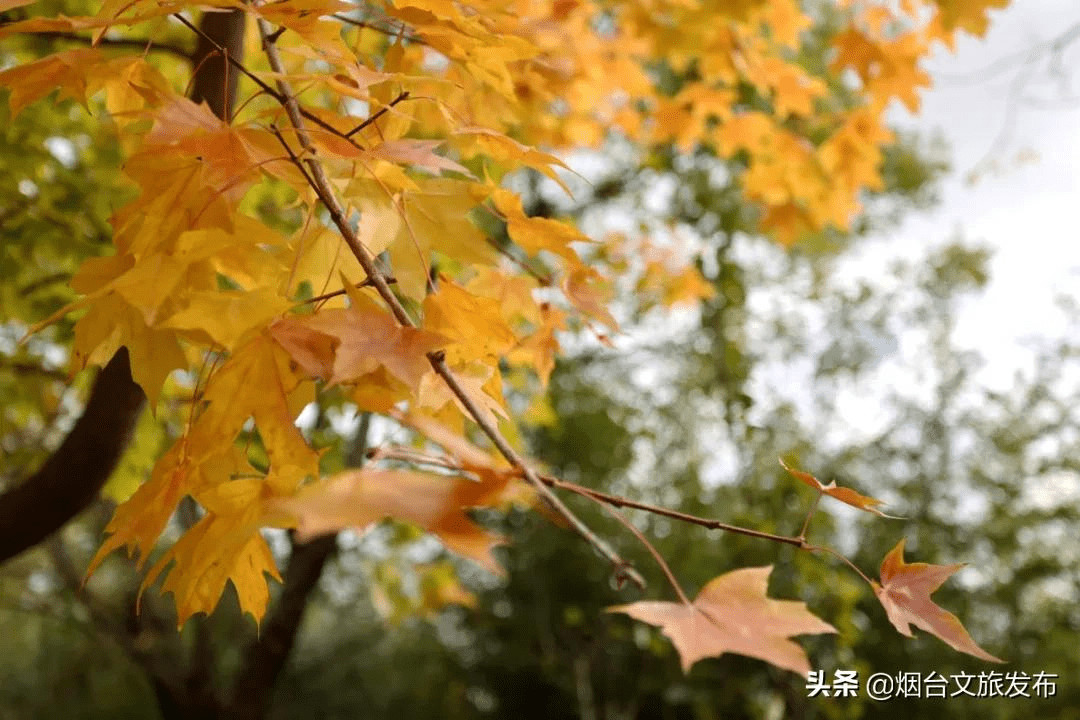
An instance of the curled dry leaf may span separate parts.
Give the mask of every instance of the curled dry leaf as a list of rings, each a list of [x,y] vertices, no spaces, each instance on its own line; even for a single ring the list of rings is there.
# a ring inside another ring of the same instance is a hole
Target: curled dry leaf
[[[761,659],[779,667],[808,676],[810,665],[803,649],[788,638],[794,635],[835,633],[835,628],[810,613],[803,602],[778,600],[767,597],[768,578],[772,570],[771,566],[738,569],[714,578],[701,591],[692,604],[652,601],[644,601],[608,608],[608,612],[622,612],[644,622],[659,626],[672,641],[679,654],[684,672],[700,659],[730,652]]]
[[[884,559],[880,569],[881,584],[872,581],[872,586],[877,597],[886,611],[890,621],[899,632],[907,637],[912,637],[911,624],[936,636],[957,650],[991,662],[1004,662],[1003,660],[987,653],[974,642],[958,618],[933,602],[930,597],[947,579],[964,565],[958,564],[944,566],[924,563],[906,563],[903,559],[904,542],[903,538]]]
[[[896,516],[888,515],[875,508],[883,503],[883,501],[861,494],[849,488],[837,486],[834,480],[825,486],[811,474],[791,468],[781,459],[780,464],[788,472],[801,481],[818,491],[856,508],[876,514],[882,517],[893,519],[900,519]]]

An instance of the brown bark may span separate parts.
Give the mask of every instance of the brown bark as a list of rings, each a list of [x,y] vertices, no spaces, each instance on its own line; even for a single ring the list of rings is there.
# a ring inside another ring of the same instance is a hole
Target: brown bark
[[[196,50],[192,56],[195,72],[190,98],[197,104],[205,100],[216,116],[227,121],[231,121],[237,91],[238,73],[218,48],[222,48],[234,60],[242,62],[244,53],[243,45],[245,22],[245,14],[243,10],[233,9],[222,12],[205,12],[199,26],[202,33],[198,38]]]
[[[99,374],[84,411],[61,445],[35,474],[26,481],[0,496],[0,563],[43,541],[92,502],[113,471],[127,446],[134,426],[145,403],[145,397],[140,387],[132,380],[127,349],[121,348]]]
[[[268,716],[277,679],[293,649],[306,606],[327,562],[336,553],[336,535],[327,535],[303,544],[295,544],[285,573],[282,594],[270,611],[260,630],[259,636],[246,649],[242,665],[234,681],[230,705],[227,717],[231,720],[261,720]]]

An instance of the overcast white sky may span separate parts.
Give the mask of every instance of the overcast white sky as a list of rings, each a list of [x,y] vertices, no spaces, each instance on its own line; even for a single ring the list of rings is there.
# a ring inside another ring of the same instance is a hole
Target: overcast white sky
[[[1008,10],[991,13],[991,30],[983,40],[962,39],[953,55],[943,49],[925,66],[934,78],[935,87],[925,95],[920,115],[913,118],[905,112],[896,113],[897,123],[925,132],[940,131],[950,147],[953,169],[943,186],[943,203],[930,212],[911,214],[897,231],[867,249],[873,265],[883,261],[883,245],[890,256],[919,257],[928,245],[940,244],[959,233],[968,240],[985,243],[994,249],[990,289],[976,301],[968,304],[960,318],[956,338],[961,344],[981,349],[989,364],[981,380],[1002,388],[1008,385],[1015,369],[1028,366],[1032,353],[1024,348],[1020,338],[1037,334],[1061,335],[1065,328],[1053,303],[1054,294],[1067,293],[1080,297],[1080,246],[1077,228],[1080,205],[1080,36],[1061,52],[1058,75],[1052,71],[1049,54],[1044,51],[1034,63],[1026,63],[1026,56],[1080,22],[1080,3],[1075,0],[1016,0]],[[1048,102],[1053,109],[1040,109],[1022,101],[1031,98]],[[978,72],[996,64],[1009,69],[991,76]],[[967,180],[971,171],[984,169],[974,184]],[[998,63],[1010,55],[1013,62]]]

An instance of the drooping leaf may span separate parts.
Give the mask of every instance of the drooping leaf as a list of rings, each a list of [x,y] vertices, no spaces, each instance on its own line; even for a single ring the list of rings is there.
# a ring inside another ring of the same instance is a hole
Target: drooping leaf
[[[933,602],[930,597],[946,579],[962,568],[963,563],[944,566],[925,563],[906,563],[903,558],[905,540],[902,539],[886,556],[880,568],[880,586],[876,581],[872,583],[875,594],[885,609],[890,621],[899,632],[908,638],[913,635],[910,628],[912,624],[942,640],[958,651],[992,662],[1005,662],[981,649],[972,639],[958,618]]]
[[[414,523],[437,536],[449,549],[473,560],[493,573],[503,572],[490,552],[502,539],[475,524],[465,513],[467,508],[498,504],[500,496],[512,481],[508,476],[489,475],[479,482],[455,476],[443,476],[409,471],[364,469],[341,473],[303,489],[296,497],[277,500],[273,506],[297,517],[297,535],[302,541],[317,535],[350,527],[360,529],[387,517]]]
[[[788,638],[793,636],[836,632],[835,628],[810,613],[803,602],[771,599],[766,595],[771,566],[738,569],[717,577],[706,584],[692,604],[652,601],[644,601],[608,608],[608,612],[623,612],[637,619],[660,627],[675,645],[686,673],[697,660],[730,652],[761,659],[779,667],[808,676],[810,665],[803,649]]]

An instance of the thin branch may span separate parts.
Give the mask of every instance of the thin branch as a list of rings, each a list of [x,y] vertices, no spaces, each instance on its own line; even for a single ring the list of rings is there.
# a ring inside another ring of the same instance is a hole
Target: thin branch
[[[346,132],[345,137],[350,137],[368,127],[390,111],[391,108],[410,97],[410,91],[403,91],[385,106],[373,114],[347,133]]]
[[[17,293],[19,297],[25,297],[42,288],[61,282],[65,282],[71,277],[71,273],[53,273],[32,282],[18,289]],[[4,220],[1,216],[0,220]]]
[[[264,48],[271,67],[279,76],[277,83],[280,95],[285,98],[285,108],[301,144],[308,155],[304,160],[315,183],[313,187],[339,231],[375,288],[399,323],[406,328],[416,326],[376,265],[374,258],[352,229],[321,164],[315,159],[313,146],[305,128],[303,115],[284,78],[284,71],[276,45],[266,40],[271,32],[266,22],[259,18],[260,33],[264,40]],[[426,353],[426,357],[433,369],[445,382],[472,418],[504,457],[514,466],[519,468],[529,482],[546,501],[582,536],[627,577],[641,587],[645,586],[644,579],[614,552],[610,546],[589,529],[538,477],[487,418],[460,384],[445,362],[445,355],[442,351]]]
[[[643,510],[651,513],[709,529],[716,529],[728,532],[790,545],[799,548],[807,547],[801,538],[774,534],[729,524],[719,521],[692,515],[647,503],[635,501],[595,490],[547,475],[540,475],[541,481],[550,486],[585,495],[603,503],[617,507],[626,507]]]
[[[974,84],[985,82],[1000,74],[1014,69],[1018,66],[1026,63],[1044,53],[1052,55],[1060,54],[1065,47],[1080,38],[1080,23],[1074,23],[1056,37],[1033,46],[1004,56],[979,69],[962,73],[935,72],[934,74],[941,84],[946,86],[951,85]]]
[[[821,498],[824,493],[819,490],[816,494],[804,520],[804,522],[800,532],[799,538],[805,540],[811,520],[817,508]]]
[[[285,105],[287,100],[284,96],[252,73],[244,65],[229,54],[219,43],[178,13],[172,15],[186,26],[221,52],[231,65],[251,80],[264,92],[268,94],[281,104]],[[297,105],[297,111],[304,117],[330,133],[347,141],[359,150],[363,148],[339,130],[315,115]]]
[[[114,38],[104,37],[97,39],[80,35],[72,32],[57,32],[40,31],[23,33],[24,35],[54,39],[79,43],[95,47],[101,46],[124,47],[136,48],[145,51],[159,51],[168,53],[189,61],[191,60],[191,50],[178,45],[154,40],[150,38],[143,39],[135,38]]]
[[[692,604],[681,587],[670,567],[653,545],[636,526],[632,523],[617,509],[609,504],[600,503],[602,508],[614,517],[634,535],[655,559],[682,602],[687,605]],[[584,487],[569,484],[562,487],[585,497],[597,501]]]
[[[357,20],[343,15],[335,14],[330,16],[339,21],[352,26],[365,29],[370,29],[388,36],[401,38],[411,43],[422,45],[429,45],[426,41],[418,36],[412,35],[404,34],[404,26],[398,29],[380,27],[364,20]]]
[[[308,299],[299,304],[307,304],[316,303],[331,299],[335,297],[342,296],[347,294],[347,290],[343,289],[325,293]],[[372,286],[372,282],[369,278],[359,283],[354,284],[355,289],[360,289]],[[392,277],[387,277],[386,280],[388,284],[396,284],[397,280]]]
[[[829,554],[837,558],[846,564],[852,569],[868,584],[873,586],[874,582],[857,566],[850,560],[838,552],[830,548],[822,546],[803,545],[803,549],[812,552],[821,552]]]
[[[551,277],[533,268],[525,261],[518,258],[506,248],[492,238],[488,237],[487,241],[490,246],[536,280],[542,287],[552,287],[553,281]]]

